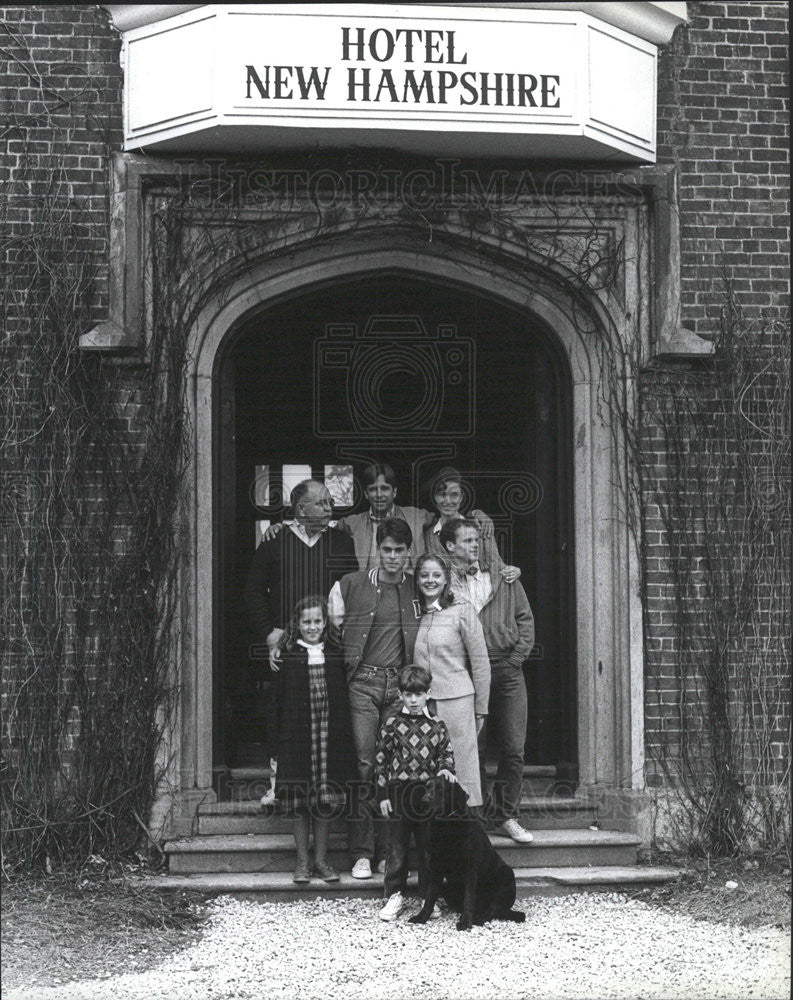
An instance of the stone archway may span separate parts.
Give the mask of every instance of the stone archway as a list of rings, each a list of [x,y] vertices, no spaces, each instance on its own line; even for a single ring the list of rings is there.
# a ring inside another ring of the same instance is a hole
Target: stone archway
[[[618,428],[609,427],[598,400],[598,352],[591,351],[570,319],[576,294],[529,265],[528,259],[481,257],[474,246],[405,246],[376,233],[363,239],[359,233],[328,247],[299,249],[257,265],[204,308],[194,329],[190,400],[194,450],[190,484],[191,534],[185,565],[181,712],[172,733],[171,812],[170,834],[189,833],[197,803],[212,799],[212,697],[214,584],[213,541],[213,414],[218,386],[216,364],[225,341],[252,312],[291,296],[355,275],[369,275],[385,270],[427,276],[481,292],[538,318],[557,338],[573,372],[574,505],[580,792],[596,794],[618,804],[614,826],[636,828],[635,809],[630,805],[643,790],[643,703],[641,611],[636,584],[635,556],[622,513],[623,502],[619,489],[625,459]],[[606,337],[628,332],[618,308],[608,310],[594,302]]]

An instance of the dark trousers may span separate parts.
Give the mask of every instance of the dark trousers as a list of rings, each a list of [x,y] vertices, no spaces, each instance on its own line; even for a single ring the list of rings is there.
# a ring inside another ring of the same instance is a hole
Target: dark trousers
[[[494,661],[491,665],[491,684],[488,716],[479,736],[480,764],[485,816],[498,824],[518,816],[522,787],[524,756],[527,722],[527,693],[522,668]],[[498,763],[495,781],[489,794],[485,794],[485,775],[484,770],[486,739],[488,730],[494,735],[498,748]]]
[[[408,858],[411,835],[414,839],[417,851],[419,888],[423,897],[427,883],[429,864],[429,817],[421,782],[411,781],[401,783],[390,789],[392,812],[388,821],[388,847],[386,855],[386,869],[384,883],[384,899],[398,891],[405,892],[409,867]]]
[[[396,818],[390,818],[388,822],[389,837],[384,884],[384,898],[388,898],[397,891],[405,893],[409,867],[408,858],[411,835],[414,837],[418,859],[418,878],[420,895],[424,896],[427,882],[429,858],[428,820],[418,820],[401,816]]]

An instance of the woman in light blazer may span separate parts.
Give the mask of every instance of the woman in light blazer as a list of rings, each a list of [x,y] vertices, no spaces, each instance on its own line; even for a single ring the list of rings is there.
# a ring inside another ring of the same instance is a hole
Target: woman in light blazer
[[[431,553],[424,553],[417,561],[415,571],[417,610],[422,615],[415,643],[414,662],[428,669],[433,677],[430,692],[435,704],[434,714],[446,724],[454,753],[457,779],[469,796],[468,805],[474,807],[482,805],[477,737],[488,711],[491,671],[482,627],[474,608],[468,601],[456,599],[450,588],[450,567],[443,558]]]

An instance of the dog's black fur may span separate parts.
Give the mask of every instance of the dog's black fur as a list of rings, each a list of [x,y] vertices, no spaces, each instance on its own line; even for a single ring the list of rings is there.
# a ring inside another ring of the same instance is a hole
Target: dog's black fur
[[[526,914],[512,908],[516,898],[515,872],[497,855],[480,821],[470,814],[467,805],[467,796],[459,784],[436,778],[428,782],[426,794],[429,814],[429,864],[428,881],[423,905],[420,911],[409,919],[413,923],[426,923],[433,911],[437,899],[442,895],[450,907],[461,915],[456,925],[458,930],[466,930],[494,919],[523,922]]]

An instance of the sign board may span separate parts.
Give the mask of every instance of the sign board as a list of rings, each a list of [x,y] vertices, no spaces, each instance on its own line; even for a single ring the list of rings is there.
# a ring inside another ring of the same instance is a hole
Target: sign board
[[[544,10],[450,5],[446,6],[209,4],[125,33],[125,134],[127,148],[257,150],[323,145],[377,145],[431,152],[602,158],[653,161],[655,152],[656,46],[578,10]]]

